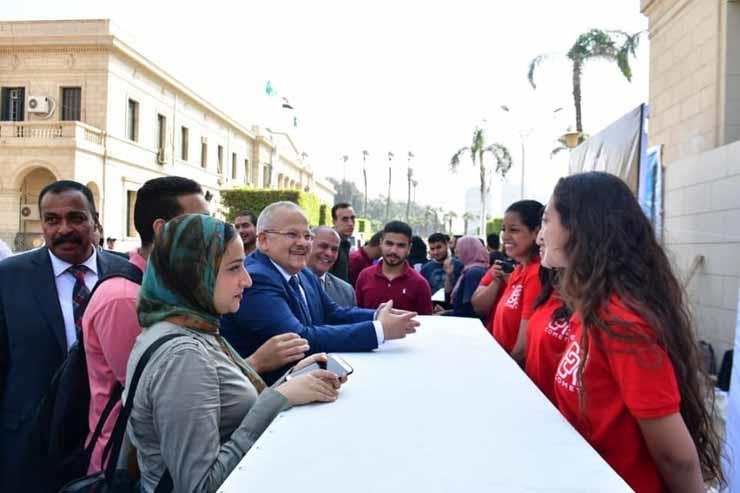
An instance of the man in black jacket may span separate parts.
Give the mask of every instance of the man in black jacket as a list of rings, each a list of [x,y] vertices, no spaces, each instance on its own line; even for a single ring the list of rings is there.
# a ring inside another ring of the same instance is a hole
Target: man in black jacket
[[[349,283],[349,254],[351,247],[351,239],[354,229],[356,217],[351,204],[345,202],[341,202],[334,205],[331,210],[334,230],[335,229],[340,237],[339,255],[335,263],[330,272],[344,281]]]
[[[47,185],[39,195],[39,208],[46,247],[9,258],[0,263],[0,482],[3,491],[46,492],[44,465],[36,463],[39,455],[33,448],[32,432],[35,413],[48,388],[53,374],[63,361],[69,348],[76,341],[81,325],[81,306],[96,282],[108,272],[121,269],[128,261],[94,247],[92,238],[98,219],[91,190],[80,183],[64,180]]]

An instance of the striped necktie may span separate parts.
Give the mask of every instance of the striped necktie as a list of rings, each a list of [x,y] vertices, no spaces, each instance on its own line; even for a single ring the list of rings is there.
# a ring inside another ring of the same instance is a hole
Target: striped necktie
[[[67,270],[75,277],[75,282],[72,293],[73,303],[73,311],[75,327],[78,333],[82,330],[82,319],[85,302],[90,293],[89,289],[85,283],[85,274],[89,268],[83,265],[70,266]]]

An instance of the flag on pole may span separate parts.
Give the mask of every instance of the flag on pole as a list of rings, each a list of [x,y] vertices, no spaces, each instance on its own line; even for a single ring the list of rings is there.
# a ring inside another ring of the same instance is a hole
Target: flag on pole
[[[268,96],[277,96],[277,92],[274,89],[272,85],[270,80],[269,79],[266,83],[265,92]]]

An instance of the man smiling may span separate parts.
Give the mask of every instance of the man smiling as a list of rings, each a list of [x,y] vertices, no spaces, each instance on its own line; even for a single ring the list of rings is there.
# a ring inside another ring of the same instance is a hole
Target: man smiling
[[[395,311],[390,303],[380,307],[377,311],[339,307],[321,288],[319,280],[306,266],[313,239],[305,214],[296,204],[289,202],[278,202],[270,205],[261,212],[257,222],[257,250],[244,261],[253,282],[251,289],[246,289],[238,312],[222,317],[221,332],[243,356],[248,355],[272,336],[292,331],[307,340],[310,346],[309,353],[328,352],[371,351],[387,340],[401,338],[415,331],[418,322],[413,319],[416,313]],[[274,382],[285,370],[281,369],[263,376],[268,383]]]
[[[320,226],[313,229],[314,238],[308,260],[308,266],[321,282],[322,287],[328,296],[339,305],[345,307],[356,306],[355,293],[351,285],[329,272],[331,268],[337,260],[340,243],[339,234],[333,229],[326,226]]]

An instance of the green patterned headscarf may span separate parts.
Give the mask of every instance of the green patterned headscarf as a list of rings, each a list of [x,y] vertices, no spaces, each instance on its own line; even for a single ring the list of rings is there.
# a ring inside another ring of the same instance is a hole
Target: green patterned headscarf
[[[228,228],[233,234],[233,228],[222,221],[203,214],[191,214],[178,217],[169,221],[155,239],[139,294],[137,310],[140,325],[145,328],[161,321],[169,321],[190,329],[211,334],[215,337],[223,351],[251,382],[260,394],[265,387],[265,383],[253,368],[245,362],[219,333],[219,315],[214,306],[213,301],[216,279],[226,247],[225,236]]]
[[[175,317],[183,317],[195,323],[185,325],[217,332],[219,325],[219,315],[214,307],[213,300],[216,278],[225,249],[224,239],[226,223],[204,214],[190,214],[171,219],[157,236],[143,280],[138,303],[138,316],[141,327],[148,327],[163,320]]]

